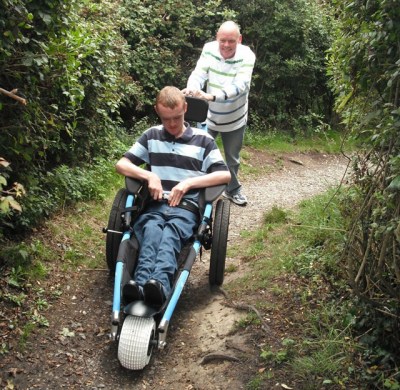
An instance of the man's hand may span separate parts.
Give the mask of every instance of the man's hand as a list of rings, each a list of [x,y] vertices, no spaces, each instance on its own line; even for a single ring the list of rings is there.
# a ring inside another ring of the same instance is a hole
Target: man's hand
[[[163,195],[163,189],[162,187],[160,178],[155,174],[150,172],[149,174],[148,181],[148,187],[150,195],[154,200],[161,200]]]
[[[196,90],[198,91],[194,91],[194,95],[192,96],[208,101],[214,101],[214,95],[212,95],[201,90]]]
[[[193,90],[188,88],[185,88],[180,91],[186,96],[194,96],[194,94],[196,91],[197,90]]]
[[[184,180],[176,185],[177,186],[173,187],[169,195],[168,200],[168,204],[173,207],[179,205],[182,199],[185,194],[190,188],[188,182]]]
[[[209,94],[201,90],[197,90],[185,88],[185,89],[182,90],[182,93],[186,96],[191,96],[202,99],[208,101],[214,101],[214,95]]]

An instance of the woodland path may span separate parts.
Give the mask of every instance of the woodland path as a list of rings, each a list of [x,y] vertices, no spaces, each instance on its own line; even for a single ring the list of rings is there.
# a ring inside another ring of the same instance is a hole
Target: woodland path
[[[238,329],[233,325],[247,313],[227,306],[224,294],[210,291],[208,284],[208,253],[196,262],[170,325],[165,350],[155,351],[149,365],[141,372],[131,372],[122,368],[117,359],[117,344],[108,339],[111,311],[112,283],[106,271],[84,271],[66,274],[61,272],[54,276],[64,292],[46,314],[50,324],[49,328],[34,333],[28,341],[27,348],[23,353],[11,352],[0,357],[1,384],[3,389],[97,389],[230,390],[245,389],[247,381],[259,371],[259,344],[263,341],[261,335]],[[320,154],[272,155],[250,150],[251,164],[264,170],[265,174],[242,183],[249,202],[247,207],[231,206],[229,242],[241,240],[240,231],[256,229],[260,224],[264,213],[275,205],[286,209],[296,207],[301,200],[309,198],[341,182],[347,169],[348,160],[342,156]],[[236,264],[238,271],[226,275],[225,284],[247,271],[248,266],[238,258],[228,257],[226,265]],[[283,330],[279,318],[269,318],[269,339],[273,339],[281,336]],[[204,357],[214,353],[234,358],[203,361]],[[103,226],[105,221],[99,221],[99,226]],[[283,384],[277,383],[277,389]]]

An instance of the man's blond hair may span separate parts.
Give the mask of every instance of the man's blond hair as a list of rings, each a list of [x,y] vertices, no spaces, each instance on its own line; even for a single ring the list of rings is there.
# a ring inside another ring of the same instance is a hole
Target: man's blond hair
[[[186,101],[184,94],[177,88],[173,86],[167,86],[162,89],[161,89],[157,95],[156,100],[156,106],[160,104],[164,106],[172,109],[178,106],[179,105],[183,105],[187,102]]]

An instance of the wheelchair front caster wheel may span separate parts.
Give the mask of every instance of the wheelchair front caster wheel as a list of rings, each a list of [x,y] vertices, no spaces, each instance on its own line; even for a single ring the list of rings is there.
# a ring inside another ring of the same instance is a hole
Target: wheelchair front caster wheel
[[[122,366],[131,370],[142,370],[149,362],[155,345],[157,344],[156,339],[156,324],[153,317],[147,318],[128,315],[125,319],[123,323],[119,339],[118,350],[118,358]]]

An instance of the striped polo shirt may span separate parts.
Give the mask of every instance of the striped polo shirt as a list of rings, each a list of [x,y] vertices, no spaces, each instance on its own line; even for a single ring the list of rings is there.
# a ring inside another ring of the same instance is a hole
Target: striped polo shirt
[[[156,174],[160,179],[164,190],[167,193],[176,185],[184,179],[201,176],[216,171],[227,171],[228,169],[224,161],[220,151],[212,137],[206,131],[190,127],[187,123],[185,123],[186,129],[182,136],[177,139],[166,131],[162,125],[157,126],[150,128],[144,132],[130,149],[123,155],[137,166],[147,164],[150,170]],[[192,189],[185,194],[184,198],[193,201],[197,203],[199,189]]]
[[[236,130],[246,125],[248,113],[248,96],[250,88],[252,74],[255,62],[255,55],[250,48],[242,44],[238,44],[236,49],[235,56],[226,60],[222,57],[219,51],[219,44],[216,40],[205,44],[200,57],[193,72],[190,76],[187,83],[187,88],[192,89],[203,89],[207,81],[207,92],[215,96],[216,102],[210,102],[207,120],[208,129],[224,132]]]

